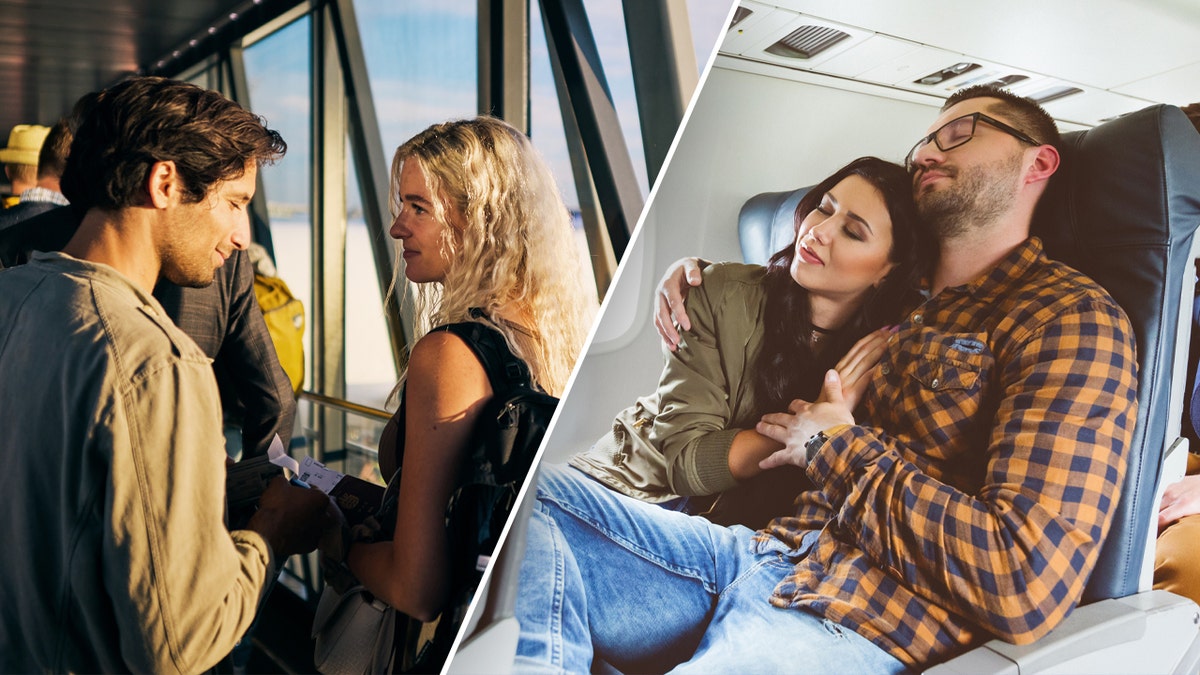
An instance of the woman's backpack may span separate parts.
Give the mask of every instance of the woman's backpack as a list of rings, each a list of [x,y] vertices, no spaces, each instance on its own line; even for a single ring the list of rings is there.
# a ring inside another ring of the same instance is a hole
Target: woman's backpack
[[[512,354],[500,332],[480,322],[463,322],[434,328],[456,334],[471,347],[487,374],[494,393],[476,421],[468,446],[470,452],[445,510],[445,522],[451,546],[452,593],[437,620],[425,624],[384,605],[359,585],[339,593],[331,586],[325,587],[312,631],[316,642],[315,660],[321,672],[440,672],[507,522],[559,400],[535,387],[527,365]],[[392,479],[374,519],[376,536],[390,539],[394,530],[401,467]]]
[[[425,624],[399,614],[396,672],[438,672],[444,663],[505,526],[514,511],[516,501],[559,401],[533,384],[528,366],[511,353],[502,334],[485,324],[471,321],[440,326],[432,330],[452,332],[471,347],[487,374],[494,394],[479,415],[469,441],[469,455],[445,511],[445,521],[450,540],[453,592],[437,621]],[[379,512],[383,532],[394,532],[396,490],[389,490]],[[391,483],[398,486],[399,471]]]

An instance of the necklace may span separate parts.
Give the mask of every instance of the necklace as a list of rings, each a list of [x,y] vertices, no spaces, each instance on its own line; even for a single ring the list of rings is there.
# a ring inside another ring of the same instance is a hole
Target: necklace
[[[815,346],[827,336],[837,332],[834,330],[821,327],[814,324],[811,326],[811,330],[808,337],[808,341],[811,346]]]

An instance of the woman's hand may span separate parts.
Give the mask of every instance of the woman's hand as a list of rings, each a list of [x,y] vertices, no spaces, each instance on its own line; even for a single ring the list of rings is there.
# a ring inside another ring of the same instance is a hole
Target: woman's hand
[[[690,322],[685,309],[685,301],[690,287],[699,286],[702,281],[701,271],[710,263],[699,258],[690,257],[678,260],[669,267],[656,288],[657,305],[654,322],[657,331],[668,348],[673,352],[678,348],[680,337],[675,327],[676,323],[684,330],[691,330]]]
[[[856,409],[870,380],[869,373],[878,363],[886,349],[888,339],[895,333],[895,327],[889,326],[872,332],[860,339],[839,361],[835,367],[841,380],[841,393],[844,401],[852,411]],[[824,389],[816,402],[824,402],[826,394]]]

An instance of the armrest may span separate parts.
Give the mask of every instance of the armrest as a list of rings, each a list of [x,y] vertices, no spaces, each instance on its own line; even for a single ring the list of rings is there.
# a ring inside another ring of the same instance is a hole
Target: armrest
[[[1079,607],[1050,634],[1032,645],[1015,645],[996,640],[925,671],[926,675],[961,675],[1049,673],[1184,673],[1195,674],[1200,668],[1200,608],[1192,601],[1169,592],[1156,590],[1116,599],[1105,600]]]

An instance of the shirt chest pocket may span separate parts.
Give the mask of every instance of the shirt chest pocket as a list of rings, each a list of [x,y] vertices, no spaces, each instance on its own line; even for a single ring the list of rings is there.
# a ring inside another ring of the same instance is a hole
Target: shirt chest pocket
[[[924,354],[914,361],[908,375],[925,389],[932,392],[962,390],[971,390],[977,386],[980,375],[980,364],[967,360],[955,358],[948,358],[940,354]]]
[[[919,346],[904,372],[912,385],[916,385],[930,392],[970,391],[978,389],[981,378],[992,362],[992,356],[986,344],[986,333],[938,333],[928,329],[918,334]]]
[[[902,368],[897,397],[893,402],[904,420],[902,424],[918,437],[925,438],[935,446],[952,453],[955,440],[968,437],[962,433],[970,427],[983,402],[985,385],[994,360],[982,333],[940,333],[927,329],[916,336],[919,342],[909,353],[909,357]]]

